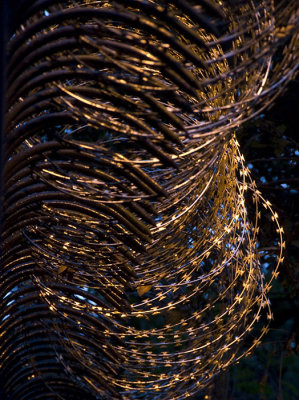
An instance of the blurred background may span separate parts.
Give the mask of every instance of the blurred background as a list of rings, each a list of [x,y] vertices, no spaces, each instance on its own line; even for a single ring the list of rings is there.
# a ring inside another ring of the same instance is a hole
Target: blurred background
[[[279,221],[285,232],[286,248],[284,262],[281,266],[279,277],[274,283],[269,295],[274,318],[271,322],[269,333],[263,337],[262,342],[253,354],[218,377],[204,395],[197,399],[226,400],[299,400],[299,386],[298,382],[299,364],[299,307],[298,290],[299,268],[299,176],[298,172],[299,150],[298,120],[299,108],[298,94],[299,84],[298,79],[291,82],[283,95],[277,99],[271,109],[243,126],[238,137],[247,164],[257,185],[263,196],[271,202],[274,210],[279,214]],[[275,229],[271,221],[271,216],[264,213],[260,226],[263,239],[261,250],[263,251],[262,266],[266,276],[274,265],[275,243]],[[266,320],[261,321],[261,325],[256,327],[258,331]]]

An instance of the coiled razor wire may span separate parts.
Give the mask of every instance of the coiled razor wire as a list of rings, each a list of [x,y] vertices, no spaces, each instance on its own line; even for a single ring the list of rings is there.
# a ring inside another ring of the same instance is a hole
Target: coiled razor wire
[[[54,1],[40,0],[28,3],[22,24],[9,41],[4,180],[0,333],[0,364],[6,393],[14,400],[61,399],[186,399],[204,388],[215,375],[250,353],[267,330],[265,325],[259,337],[252,339],[249,334],[264,310],[270,322],[272,316],[267,295],[282,259],[284,244],[277,214],[257,189],[245,164],[234,132],[239,125],[265,108],[279,95],[297,69],[298,9],[296,1],[270,1],[206,0]],[[260,267],[258,234],[261,206],[270,210],[278,235],[277,266],[266,284]],[[248,216],[248,203],[255,214],[254,219]]]

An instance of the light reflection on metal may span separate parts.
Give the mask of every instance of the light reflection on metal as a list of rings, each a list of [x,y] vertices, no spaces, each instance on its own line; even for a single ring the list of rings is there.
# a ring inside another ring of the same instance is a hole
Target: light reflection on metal
[[[298,22],[296,1],[280,1],[276,12],[272,1],[198,1],[173,0],[85,1],[48,2],[43,0],[28,8],[28,18],[9,43],[9,50],[4,183],[5,198],[4,207],[2,294],[0,329],[0,360],[7,391],[15,400],[52,399],[54,392],[58,399],[104,398],[115,399],[185,399],[204,388],[215,375],[251,352],[268,329],[264,326],[260,336],[245,346],[243,342],[265,309],[268,320],[272,319],[267,293],[282,261],[284,244],[277,215],[255,187],[234,135],[234,129],[269,105],[294,75],[298,63],[294,56]],[[278,233],[277,266],[266,284],[260,268],[258,244],[260,204],[270,211]],[[256,218],[249,218],[245,198],[252,200]]]

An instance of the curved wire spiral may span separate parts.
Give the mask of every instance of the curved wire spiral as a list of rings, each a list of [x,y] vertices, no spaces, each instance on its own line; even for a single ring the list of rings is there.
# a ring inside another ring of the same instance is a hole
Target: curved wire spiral
[[[283,241],[277,215],[257,190],[244,163],[234,132],[237,127],[269,105],[294,75],[297,67],[296,48],[298,13],[296,1],[272,1],[204,0],[56,1],[38,0],[27,6],[23,23],[9,41],[4,181],[0,331],[0,361],[5,390],[13,400],[62,399],[186,399],[204,388],[215,375],[251,352],[261,339],[247,339],[264,308],[272,319],[267,293],[271,282],[264,283],[258,253],[260,204],[269,209],[277,226],[279,251],[277,266],[282,260]],[[247,201],[252,201],[255,217],[249,219]],[[270,280],[277,276],[276,267]]]

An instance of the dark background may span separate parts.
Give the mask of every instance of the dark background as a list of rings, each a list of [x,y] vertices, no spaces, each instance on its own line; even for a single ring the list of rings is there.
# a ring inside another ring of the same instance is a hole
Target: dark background
[[[299,309],[298,290],[299,268],[299,198],[298,194],[299,188],[298,161],[299,161],[298,126],[299,100],[298,96],[299,82],[295,79],[289,85],[286,91],[274,104],[271,109],[255,119],[244,125],[238,133],[238,138],[247,164],[263,196],[271,202],[275,211],[279,214],[279,220],[284,229],[286,246],[284,263],[280,267],[280,273],[278,279],[274,283],[269,295],[274,319],[271,323],[269,332],[263,339],[261,344],[254,352],[252,356],[245,359],[218,377],[207,393],[207,399],[216,400],[295,400],[299,399],[298,375],[299,371]],[[262,260],[265,271],[270,271],[274,264],[271,251],[275,253],[275,229],[271,223],[270,215],[265,214],[260,227],[266,256]],[[260,327],[256,327],[257,332],[265,321],[265,318]],[[269,255],[266,249],[270,249]]]

